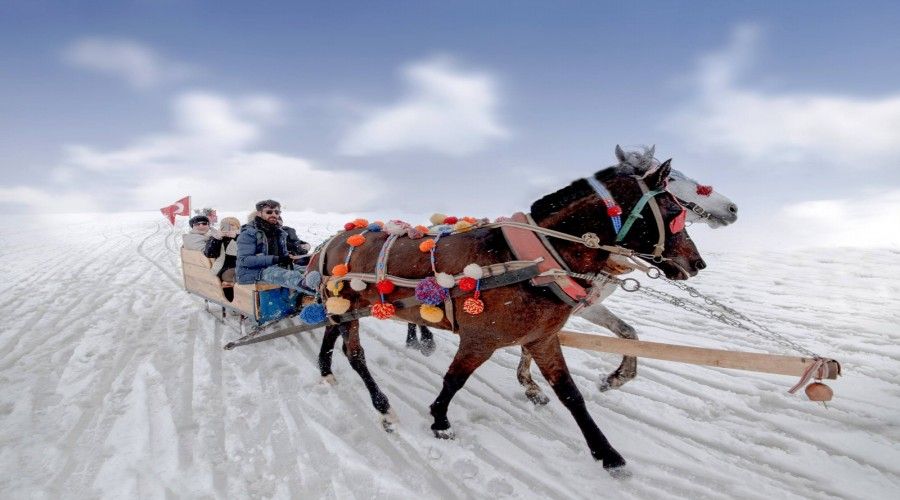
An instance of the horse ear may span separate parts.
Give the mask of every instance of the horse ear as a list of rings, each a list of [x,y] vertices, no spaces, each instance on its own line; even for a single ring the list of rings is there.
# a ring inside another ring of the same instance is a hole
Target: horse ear
[[[648,160],[652,160],[655,156],[655,143],[654,145],[650,147],[647,151],[647,155],[646,155]]]
[[[615,150],[615,154],[620,163],[624,163],[626,160],[626,156],[620,145],[616,145]]]
[[[666,183],[671,171],[671,159],[669,159],[664,162],[654,171],[645,178],[646,185],[652,190],[665,189]]]

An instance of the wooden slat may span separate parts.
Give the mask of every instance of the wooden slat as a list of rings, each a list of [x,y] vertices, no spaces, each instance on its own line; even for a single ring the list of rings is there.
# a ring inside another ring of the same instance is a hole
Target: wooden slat
[[[221,286],[195,281],[188,279],[185,284],[185,289],[191,292],[219,302],[227,302],[227,300],[224,296]]]
[[[256,307],[257,303],[257,296],[253,285],[234,285],[234,299],[232,303],[234,307],[242,311],[245,311],[245,315],[254,319],[258,319],[255,312],[258,308]]]
[[[207,269],[211,269],[214,259],[209,259],[200,251],[182,248],[181,251],[182,262],[204,267]]]
[[[812,358],[787,356],[682,346],[660,343],[625,339],[568,331],[560,331],[559,337],[561,344],[568,347],[647,358],[734,369],[786,375],[801,376],[806,368],[815,362]],[[840,374],[838,361],[829,360],[827,364],[827,373],[825,378],[834,379]]]

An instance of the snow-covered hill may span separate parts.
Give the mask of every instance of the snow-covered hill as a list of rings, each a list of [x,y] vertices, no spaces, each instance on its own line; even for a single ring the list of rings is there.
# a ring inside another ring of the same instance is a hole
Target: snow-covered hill
[[[896,498],[900,481],[900,251],[840,250],[789,253],[706,255],[709,267],[692,283],[819,353],[841,360],[846,376],[830,383],[837,395],[828,408],[785,393],[793,378],[641,360],[638,378],[618,391],[600,394],[594,383],[618,364],[616,356],[567,350],[568,362],[597,422],[629,462],[635,477],[626,481],[614,480],[592,459],[572,418],[557,400],[542,408],[528,402],[515,380],[516,350],[500,351],[477,372],[451,404],[449,416],[459,436],[453,442],[432,439],[428,409],[457,345],[455,335],[436,331],[438,349],[429,359],[404,347],[405,326],[371,319],[363,321],[363,337],[370,368],[400,417],[397,433],[383,433],[362,383],[340,354],[335,354],[336,387],[320,382],[315,362],[322,331],[226,351],[220,347],[238,334],[204,313],[202,301],[182,291],[177,250],[180,239],[153,213],[107,215],[70,215],[47,218],[10,217],[0,232],[0,486],[3,498],[55,497],[156,498],[190,497],[365,498],[832,498]],[[786,353],[777,343],[743,334],[663,304],[619,292],[606,305],[636,326],[644,339],[704,346]],[[342,217],[288,214],[287,221],[316,243],[343,223]],[[594,327],[576,318],[570,328],[592,331]]]

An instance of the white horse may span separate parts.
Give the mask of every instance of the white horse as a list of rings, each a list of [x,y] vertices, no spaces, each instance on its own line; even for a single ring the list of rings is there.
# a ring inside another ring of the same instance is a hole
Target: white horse
[[[712,186],[703,185],[673,169],[669,177],[668,189],[688,210],[686,220],[691,223],[703,223],[715,228],[727,226],[737,220],[737,206],[728,198],[713,190]],[[581,309],[576,315],[611,331],[620,337],[630,339],[638,339],[637,333],[633,328],[602,305],[602,301],[613,293],[618,286],[614,284],[607,284],[602,290],[598,298],[591,306]],[[655,147],[647,148],[642,151],[625,151],[617,144],[615,153],[620,165],[631,167],[637,172],[647,173],[657,168],[659,163],[654,157]],[[517,379],[525,389],[526,395],[533,403],[542,405],[548,403],[549,399],[532,378],[530,370],[531,356],[524,347],[517,371]],[[624,356],[621,364],[615,371],[599,382],[600,391],[618,388],[636,376],[637,358],[632,356]]]

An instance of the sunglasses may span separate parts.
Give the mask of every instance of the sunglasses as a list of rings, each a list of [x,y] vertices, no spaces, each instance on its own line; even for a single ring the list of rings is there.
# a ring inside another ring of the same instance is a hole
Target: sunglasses
[[[208,225],[208,223],[206,222],[199,222],[195,223],[195,225]]]
[[[281,210],[275,209],[267,209],[263,212],[267,215],[271,215],[274,214],[279,215],[281,212]]]

